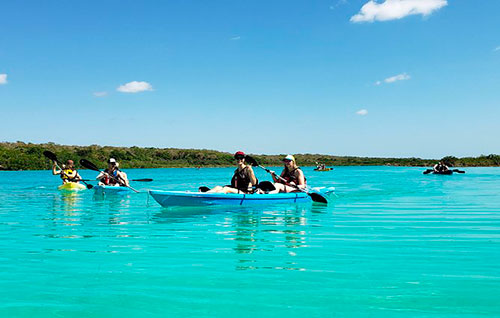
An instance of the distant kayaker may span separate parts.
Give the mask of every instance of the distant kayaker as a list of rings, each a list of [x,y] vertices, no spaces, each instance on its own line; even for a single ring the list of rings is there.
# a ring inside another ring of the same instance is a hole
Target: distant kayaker
[[[449,167],[442,162],[441,161],[433,167],[434,172],[436,172],[440,173],[445,172],[449,170]]]
[[[120,186],[129,186],[129,182],[126,173],[119,169],[119,163],[113,158],[108,159],[108,167],[97,176],[96,179],[99,180],[99,185]]]
[[[296,188],[304,189],[306,186],[306,178],[303,172],[297,164],[295,159],[293,155],[287,155],[284,159],[283,157],[284,168],[280,175],[285,181],[277,177],[276,173],[273,171],[271,171],[272,178],[275,183],[276,190],[279,192],[298,192],[302,191]]]
[[[69,182],[78,183],[81,178],[76,169],[75,168],[73,160],[67,160],[66,164],[62,165],[62,169],[58,170],[57,164],[55,161],[53,164],[52,171],[53,175],[60,175],[61,178],[64,184]]]
[[[258,181],[251,166],[246,164],[245,159],[245,152],[239,151],[234,154],[234,157],[237,163],[237,167],[231,180],[231,184],[223,187],[221,186],[217,186],[206,192],[213,193],[252,193],[255,186],[257,185]]]

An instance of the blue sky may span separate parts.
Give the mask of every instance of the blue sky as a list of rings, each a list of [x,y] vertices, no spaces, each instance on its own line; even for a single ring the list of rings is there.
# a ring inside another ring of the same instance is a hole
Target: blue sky
[[[203,148],[234,152],[239,149],[253,153],[317,153],[338,155],[422,157],[435,158],[447,155],[463,156],[500,153],[499,123],[500,117],[500,0],[467,1],[425,0],[239,1],[5,1],[0,4],[2,23],[0,32],[0,141],[53,142],[64,144]]]

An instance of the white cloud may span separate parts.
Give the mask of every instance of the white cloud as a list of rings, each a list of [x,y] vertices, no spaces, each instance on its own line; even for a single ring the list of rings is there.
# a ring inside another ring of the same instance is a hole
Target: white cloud
[[[410,76],[405,73],[403,73],[385,79],[384,82],[389,83],[393,83],[397,81],[408,80],[411,78]]]
[[[105,91],[101,91],[103,92],[95,92],[92,94],[96,97],[103,97],[108,95],[109,94]]]
[[[0,74],[0,85],[8,83],[7,82],[7,74]]]
[[[127,83],[118,87],[117,91],[125,93],[136,93],[146,91],[151,91],[153,90],[152,85],[148,83],[143,81],[134,81]]]
[[[493,51],[495,52],[500,51],[500,46],[497,46]]]
[[[420,14],[424,16],[430,15],[433,12],[447,5],[447,0],[386,0],[380,3],[374,0],[370,0],[362,6],[361,10],[355,15],[351,17],[350,21],[355,23],[362,22],[387,21],[390,20],[400,19],[410,15],[416,15]]]
[[[231,40],[240,40],[241,38],[241,36],[235,36],[231,38],[229,39]]]
[[[380,80],[375,82],[375,85],[380,85],[384,82],[390,84],[388,83],[393,83],[397,81],[409,80],[411,77],[411,76],[405,73],[403,73],[384,79],[383,82],[381,81]]]
[[[362,116],[364,116],[368,114],[368,111],[365,109],[360,109],[362,110],[359,110],[355,113]]]

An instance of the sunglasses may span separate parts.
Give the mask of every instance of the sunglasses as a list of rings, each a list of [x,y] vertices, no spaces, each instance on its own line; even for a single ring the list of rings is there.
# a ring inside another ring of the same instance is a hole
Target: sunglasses
[[[286,159],[284,159],[283,162],[286,163],[292,162],[292,160]]]
[[[244,156],[235,156],[234,158],[237,160],[241,160],[245,158]]]

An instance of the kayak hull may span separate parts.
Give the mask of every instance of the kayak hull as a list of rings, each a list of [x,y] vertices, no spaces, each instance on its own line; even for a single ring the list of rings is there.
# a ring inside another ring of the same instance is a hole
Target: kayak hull
[[[283,204],[310,203],[311,199],[305,192],[288,193],[266,194],[235,194],[213,193],[209,193],[182,191],[168,191],[152,190],[148,192],[162,207],[183,206],[203,206],[226,205],[245,205],[268,204]]]
[[[332,168],[318,169],[316,168],[315,167],[314,171],[330,171],[334,169]]]
[[[95,193],[102,194],[114,194],[119,195],[128,194],[132,192],[129,187],[114,186],[98,185],[93,187]]]
[[[453,173],[453,171],[451,170],[447,170],[449,171],[437,172],[433,172],[433,174],[444,175],[452,175]]]
[[[78,183],[70,182],[65,183],[65,184],[58,186],[58,189],[64,191],[78,191],[86,189],[86,186],[82,184]]]

